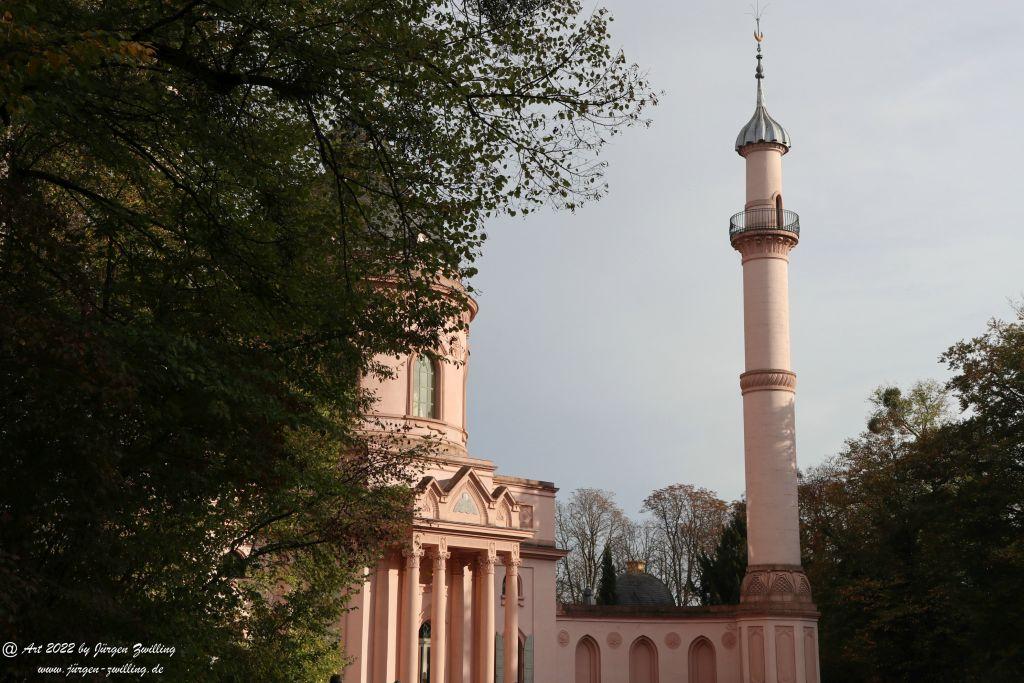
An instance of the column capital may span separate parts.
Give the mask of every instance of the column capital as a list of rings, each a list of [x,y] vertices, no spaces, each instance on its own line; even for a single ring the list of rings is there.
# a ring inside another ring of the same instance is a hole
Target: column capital
[[[410,544],[402,549],[402,553],[406,560],[407,567],[419,567],[420,558],[425,554],[422,545],[422,539],[419,534],[415,534]]]
[[[516,574],[522,562],[520,556],[519,546],[515,545],[509,553],[505,556],[503,561],[507,574]]]
[[[491,548],[477,557],[477,566],[487,574],[493,574],[495,564],[497,561],[497,555],[492,544]]]
[[[433,560],[436,566],[444,567],[445,562],[452,556],[448,549],[447,537],[440,538],[437,546],[432,555]]]

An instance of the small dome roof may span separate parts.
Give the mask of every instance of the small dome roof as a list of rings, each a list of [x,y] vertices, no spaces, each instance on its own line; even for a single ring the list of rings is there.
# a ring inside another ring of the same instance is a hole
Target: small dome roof
[[[645,572],[641,563],[639,567],[632,567],[616,576],[616,605],[644,606],[675,606],[675,601],[667,585],[656,577]]]
[[[770,116],[764,106],[761,86],[758,80],[757,103],[753,116],[740,131],[736,139],[735,148],[738,151],[743,147],[749,144],[762,143],[775,143],[783,145],[788,150],[791,146],[790,136],[780,123]]]
[[[765,108],[762,84],[764,73],[762,62],[763,57],[761,47],[761,42],[764,37],[760,30],[760,19],[758,16],[755,37],[757,44],[755,79],[757,83],[757,94],[755,111],[752,117],[740,131],[736,139],[735,148],[737,152],[747,145],[759,143],[774,143],[782,145],[788,150],[791,146],[789,135],[780,123],[771,117]]]

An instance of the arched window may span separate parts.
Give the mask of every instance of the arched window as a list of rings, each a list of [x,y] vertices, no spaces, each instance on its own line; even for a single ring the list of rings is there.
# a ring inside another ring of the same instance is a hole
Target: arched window
[[[599,649],[596,642],[590,636],[584,636],[577,644],[575,655],[575,683],[600,683],[600,658]]]
[[[776,227],[780,229],[786,225],[783,208],[783,202],[781,194],[777,194],[775,199]]]
[[[423,355],[417,355],[412,366],[412,395],[411,399],[412,416],[436,419],[439,418],[438,392],[439,388],[439,374],[436,362]]]
[[[525,603],[522,575],[517,574],[518,604],[522,607]],[[505,605],[506,585],[507,577],[502,579],[501,590],[501,604]]]
[[[716,683],[717,679],[715,651],[713,646],[707,638],[700,637],[691,644],[689,656],[690,683]]]
[[[425,621],[419,629],[419,683],[430,683],[430,656],[431,626],[430,621]]]
[[[642,636],[634,641],[630,648],[629,657],[629,683],[658,683],[658,662],[656,646],[647,638]]]

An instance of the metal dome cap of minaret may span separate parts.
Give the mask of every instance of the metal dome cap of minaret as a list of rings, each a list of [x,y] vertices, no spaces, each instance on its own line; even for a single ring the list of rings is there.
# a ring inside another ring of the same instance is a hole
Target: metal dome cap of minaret
[[[756,25],[754,37],[757,42],[757,65],[755,75],[757,83],[757,95],[755,111],[751,118],[740,131],[736,139],[735,148],[738,153],[746,145],[761,143],[773,143],[781,145],[788,151],[791,146],[789,134],[781,124],[769,115],[764,105],[764,98],[762,82],[764,78],[764,72],[762,64],[763,58],[761,44],[764,39],[764,35],[760,30],[760,15],[755,13],[755,21]]]

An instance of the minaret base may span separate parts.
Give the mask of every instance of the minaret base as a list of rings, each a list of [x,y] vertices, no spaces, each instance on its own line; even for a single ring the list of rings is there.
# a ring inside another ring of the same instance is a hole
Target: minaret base
[[[802,567],[798,565],[749,565],[741,585],[740,598],[741,604],[755,603],[760,604],[774,604],[783,603],[813,607],[810,584]]]

